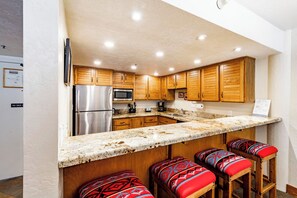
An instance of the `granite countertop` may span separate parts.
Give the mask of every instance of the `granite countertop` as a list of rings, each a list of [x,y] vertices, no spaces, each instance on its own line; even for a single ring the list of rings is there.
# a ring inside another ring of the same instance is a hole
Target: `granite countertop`
[[[204,118],[195,116],[187,114],[179,114],[171,112],[139,112],[135,113],[128,113],[116,115],[113,115],[113,119],[126,118],[138,117],[153,116],[162,116],[174,119],[180,121],[187,122],[197,120],[195,121],[206,119]]]
[[[181,123],[157,126],[117,131],[70,137],[66,138],[59,150],[58,164],[59,168],[64,168],[84,163],[109,158],[139,151],[141,151],[182,142],[230,132],[252,127],[259,126],[280,122],[282,118],[270,118],[255,116],[235,116],[233,117],[228,117],[213,119],[204,119],[197,121],[193,121]]]

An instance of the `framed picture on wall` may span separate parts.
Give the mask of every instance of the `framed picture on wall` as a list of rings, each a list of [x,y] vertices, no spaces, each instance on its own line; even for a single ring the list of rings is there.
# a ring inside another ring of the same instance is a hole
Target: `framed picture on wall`
[[[3,69],[3,88],[23,88],[23,71],[22,69],[4,68]]]

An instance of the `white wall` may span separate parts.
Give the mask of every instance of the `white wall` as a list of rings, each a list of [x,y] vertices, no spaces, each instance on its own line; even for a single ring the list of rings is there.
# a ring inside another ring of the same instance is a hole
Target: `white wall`
[[[69,103],[63,97],[68,96],[67,91],[69,89],[64,87],[62,75],[63,69],[63,63],[62,59],[63,48],[62,41],[65,35],[66,29],[63,23],[63,0],[58,0],[44,1],[37,3],[33,0],[23,1],[24,13],[24,63],[25,67],[24,76],[24,141],[24,189],[23,193],[25,198],[46,197],[62,197],[62,187],[61,174],[58,168],[58,155],[59,135],[63,134],[67,131],[68,115],[68,107]]]
[[[23,89],[17,88],[3,88],[3,83],[2,79],[3,75],[3,68],[8,68],[23,69],[20,65],[23,61],[21,57],[0,56],[0,110],[1,108],[0,115],[0,154],[0,180],[14,177],[19,176],[23,174],[23,112],[23,108],[11,108],[11,103],[23,103]],[[12,63],[4,63],[6,62],[14,62]]]

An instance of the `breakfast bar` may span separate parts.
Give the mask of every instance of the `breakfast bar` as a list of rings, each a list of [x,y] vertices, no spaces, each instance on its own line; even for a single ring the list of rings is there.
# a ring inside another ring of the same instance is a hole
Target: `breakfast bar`
[[[101,176],[124,170],[133,170],[147,187],[149,183],[149,175],[148,170],[151,165],[159,161],[176,156],[183,156],[190,160],[194,161],[194,154],[198,151],[212,147],[226,149],[226,142],[238,138],[255,139],[255,127],[281,122],[281,118],[271,118],[255,116],[235,116],[233,117],[227,117],[212,119],[198,119],[191,121],[188,117],[188,122],[158,126],[117,131],[80,136],[68,137],[59,150],[59,168],[63,170],[64,193],[64,197],[76,197],[78,188],[84,183]],[[173,114],[166,115],[172,118]]]

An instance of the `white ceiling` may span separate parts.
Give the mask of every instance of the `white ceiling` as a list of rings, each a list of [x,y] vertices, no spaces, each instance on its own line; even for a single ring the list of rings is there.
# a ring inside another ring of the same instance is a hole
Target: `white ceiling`
[[[285,30],[297,28],[297,0],[233,0],[238,2],[255,13],[282,30]]]
[[[0,55],[17,56],[22,57],[23,55],[23,1],[21,0],[0,0],[0,9],[1,7],[0,16],[0,45],[6,45],[6,49],[4,49],[0,48]]]
[[[130,67],[133,63],[138,65],[137,73],[142,74],[152,74],[156,71],[161,75],[169,74],[168,67],[175,67],[175,72],[197,67],[193,62],[197,57],[202,60],[201,66],[242,56],[262,57],[276,52],[259,44],[199,18],[167,4],[159,0],[131,0],[127,1],[109,0],[65,0],[66,19],[68,28],[69,37],[71,38],[74,62],[75,65],[93,66],[94,59],[100,59],[103,63],[98,67],[110,68],[118,70],[131,71]],[[131,16],[132,11],[140,11],[143,15],[143,19],[138,22],[132,21]],[[116,43],[114,49],[107,49],[103,44],[105,40],[112,40]],[[195,39],[201,32],[208,35],[206,40],[202,42]],[[157,58],[154,53],[159,50],[164,51],[164,58]],[[238,46],[242,47],[242,51],[238,53],[233,52],[233,49]]]

